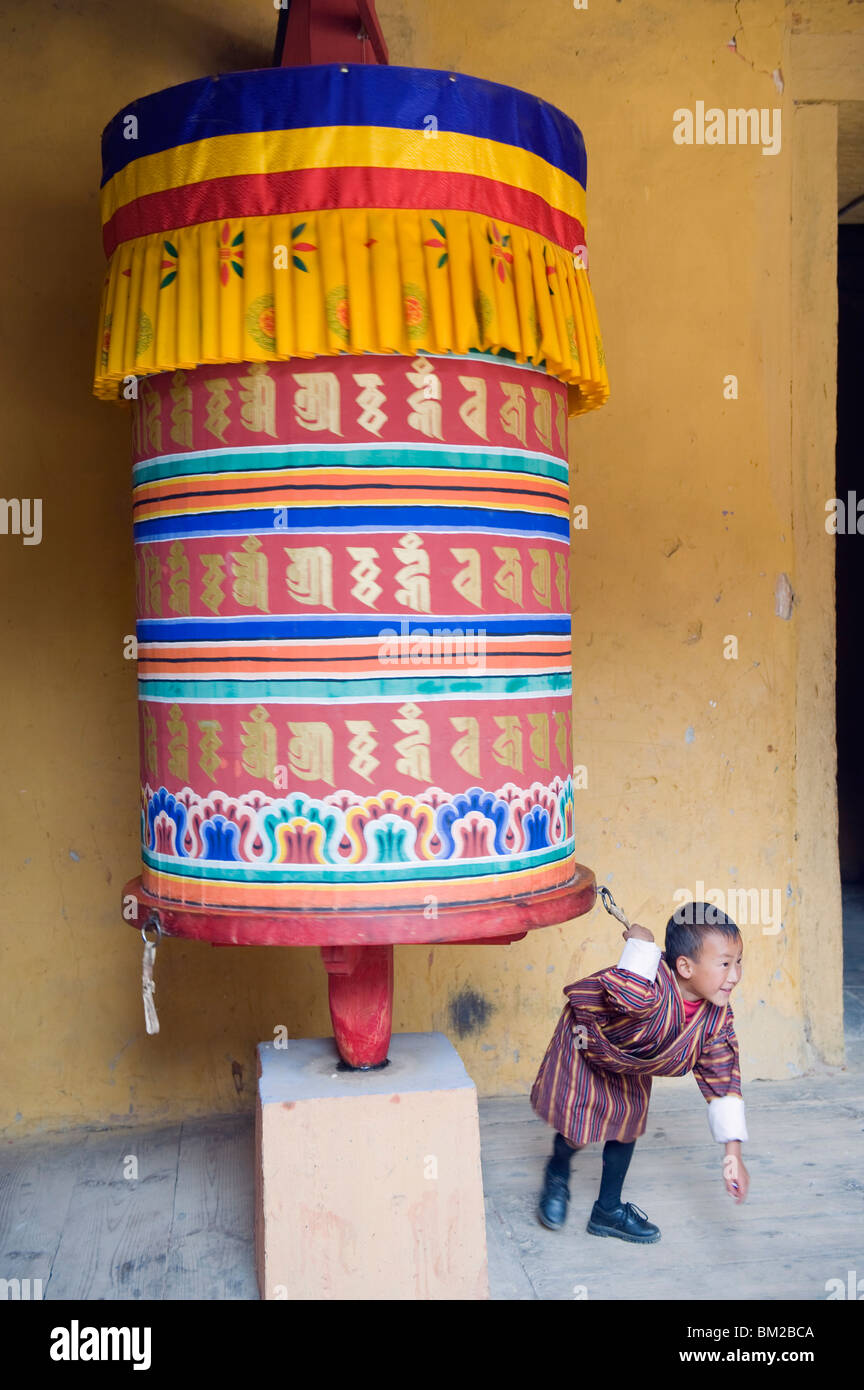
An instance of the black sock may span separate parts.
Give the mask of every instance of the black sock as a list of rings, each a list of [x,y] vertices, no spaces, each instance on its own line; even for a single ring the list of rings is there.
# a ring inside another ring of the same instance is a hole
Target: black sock
[[[560,1133],[556,1133],[553,1149],[553,1155],[549,1161],[549,1170],[566,1179],[570,1176],[570,1165],[574,1151]]]
[[[611,1211],[620,1204],[623,1183],[630,1163],[636,1140],[627,1143],[611,1140],[605,1143],[603,1151],[603,1168],[598,1203],[604,1210]]]

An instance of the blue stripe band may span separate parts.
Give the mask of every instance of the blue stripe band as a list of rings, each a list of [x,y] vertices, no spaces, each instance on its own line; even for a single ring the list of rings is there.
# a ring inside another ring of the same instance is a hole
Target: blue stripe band
[[[133,468],[133,482],[136,490],[152,482],[196,476],[252,472],[287,472],[291,470],[317,470],[323,477],[328,469],[353,469],[360,473],[383,469],[429,469],[459,473],[465,470],[500,473],[509,481],[527,476],[549,478],[566,484],[568,480],[567,464],[549,455],[514,450],[482,451],[459,447],[419,450],[410,444],[394,444],[377,449],[348,445],[336,450],[321,450],[281,446],[197,450],[191,453],[174,454],[136,463]]]
[[[271,506],[259,509],[182,514],[137,522],[133,528],[135,541],[159,540],[201,534],[262,534],[271,529],[284,535],[319,530],[328,532],[351,531],[358,533],[434,529],[465,531],[475,530],[499,534],[522,533],[535,536],[569,537],[569,520],[565,517],[546,516],[519,511],[427,506],[384,508],[373,506],[355,507],[293,508],[296,524],[275,526],[275,518],[285,510]],[[268,517],[272,519],[269,526],[264,523]]]
[[[369,617],[362,616],[343,618],[316,615],[289,617],[258,615],[247,618],[180,619],[142,620],[137,625],[138,642],[245,641],[318,637],[329,638],[374,637],[396,639],[404,635],[474,637],[481,633],[485,636],[531,634],[570,636],[571,617],[529,617],[479,618],[479,625],[473,627],[471,618],[429,616],[425,618]]]
[[[586,158],[582,135],[575,123],[555,106],[516,89],[481,79],[434,70],[387,66],[329,64],[317,66],[263,69],[195,80],[143,97],[123,108],[106,127],[102,137],[103,183],[135,160],[183,144],[229,134],[346,125],[425,131],[428,114],[434,111],[440,131],[476,136],[529,150],[586,186]],[[137,129],[127,121],[135,116]]]

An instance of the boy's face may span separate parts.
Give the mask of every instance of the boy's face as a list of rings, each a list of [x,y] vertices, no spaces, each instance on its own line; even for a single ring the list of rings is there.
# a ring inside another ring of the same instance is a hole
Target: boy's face
[[[675,972],[685,998],[703,998],[715,1005],[721,1006],[729,1003],[732,991],[742,977],[743,942],[740,937],[732,939],[716,932],[708,932],[703,936],[701,952],[698,961],[682,955],[677,958]]]

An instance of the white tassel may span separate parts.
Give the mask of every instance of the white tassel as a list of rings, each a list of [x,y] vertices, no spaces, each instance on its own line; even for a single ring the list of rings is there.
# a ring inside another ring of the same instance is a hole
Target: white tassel
[[[153,976],[156,950],[156,942],[150,942],[145,939],[142,967],[142,993],[144,1008],[146,1032],[150,1035],[159,1033],[160,1027],[153,996],[155,989],[155,984]]]

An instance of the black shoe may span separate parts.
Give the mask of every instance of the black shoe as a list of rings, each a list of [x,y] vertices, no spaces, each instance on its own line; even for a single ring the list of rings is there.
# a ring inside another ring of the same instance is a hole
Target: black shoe
[[[589,1233],[604,1237],[609,1236],[636,1243],[654,1243],[660,1239],[661,1234],[659,1228],[648,1220],[646,1214],[631,1203],[620,1204],[610,1211],[603,1210],[599,1203],[595,1203],[586,1229]]]
[[[544,1178],[543,1190],[540,1196],[538,1208],[538,1216],[543,1225],[552,1230],[561,1228],[565,1222],[570,1194],[568,1180],[550,1168],[547,1162]]]

